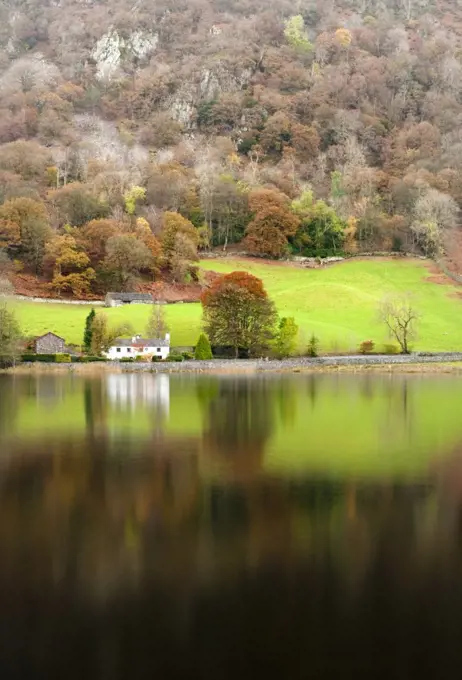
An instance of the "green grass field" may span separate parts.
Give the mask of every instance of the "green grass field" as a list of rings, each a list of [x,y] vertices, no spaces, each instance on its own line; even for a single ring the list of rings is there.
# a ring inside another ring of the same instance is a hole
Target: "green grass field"
[[[377,319],[377,304],[384,295],[390,293],[413,293],[421,315],[419,338],[415,344],[416,349],[437,351],[462,350],[462,300],[458,296],[459,289],[454,285],[442,285],[428,281],[430,274],[424,262],[416,260],[359,260],[347,262],[321,270],[306,270],[283,265],[242,260],[223,259],[202,261],[201,266],[205,269],[225,273],[238,269],[248,271],[263,279],[269,294],[276,304],[281,315],[294,316],[300,327],[300,347],[304,346],[313,332],[319,337],[322,349],[329,352],[354,350],[362,340],[372,339],[379,345],[387,341],[386,332]],[[50,330],[62,336],[70,343],[81,343],[84,321],[89,309],[85,306],[16,302],[15,306],[25,335],[36,335]],[[199,304],[178,304],[167,306],[167,316],[171,331],[173,345],[194,345],[200,332],[201,309]],[[149,308],[141,305],[106,310],[112,322],[129,321],[137,333],[143,333],[149,313]]]

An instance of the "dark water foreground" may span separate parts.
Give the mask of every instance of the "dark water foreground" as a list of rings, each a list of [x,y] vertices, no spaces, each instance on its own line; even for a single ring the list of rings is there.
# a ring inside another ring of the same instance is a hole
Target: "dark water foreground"
[[[452,377],[396,377],[200,378],[120,374],[91,380],[74,377],[0,378],[0,678],[124,679],[349,678],[459,678],[461,672],[462,578],[462,380]]]

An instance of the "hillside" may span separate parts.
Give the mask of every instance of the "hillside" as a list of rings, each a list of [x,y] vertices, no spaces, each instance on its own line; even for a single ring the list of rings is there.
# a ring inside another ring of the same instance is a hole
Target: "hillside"
[[[281,315],[294,316],[300,327],[300,349],[304,349],[313,332],[320,338],[322,352],[356,351],[361,341],[372,339],[379,346],[388,341],[384,330],[377,318],[377,304],[383,296],[389,293],[412,293],[421,316],[416,349],[434,351],[462,350],[462,330],[460,322],[462,303],[459,290],[440,277],[435,277],[423,261],[407,259],[403,261],[383,260],[350,261],[324,269],[308,270],[277,263],[258,263],[248,260],[224,260],[202,261],[201,267],[223,273],[235,270],[246,270],[261,278]],[[28,336],[53,331],[65,337],[68,342],[81,343],[85,318],[90,308],[80,306],[17,302],[16,309],[24,331]],[[194,345],[200,332],[201,308],[198,303],[168,305],[166,314],[171,331],[173,345]],[[112,322],[128,321],[136,332],[144,332],[150,309],[141,305],[106,310]]]
[[[454,269],[462,267],[459,209],[462,200],[460,123],[462,115],[461,11],[456,0],[352,0],[292,2],[288,0],[139,0],[95,1],[10,0],[0,6],[0,247],[9,259],[0,256],[0,269],[36,276],[56,294],[84,297],[103,293],[110,288],[131,289],[157,279],[181,283],[194,280],[196,251],[243,241],[249,251],[276,258],[287,252],[322,255],[340,251],[405,250],[440,256],[444,250]]]

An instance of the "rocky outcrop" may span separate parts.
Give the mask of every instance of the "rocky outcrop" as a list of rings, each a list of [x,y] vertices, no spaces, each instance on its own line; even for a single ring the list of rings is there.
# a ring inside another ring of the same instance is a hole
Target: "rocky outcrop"
[[[156,49],[159,39],[158,34],[139,31],[135,31],[126,39],[119,34],[117,30],[110,30],[100,38],[92,52],[92,57],[95,61],[97,66],[96,77],[102,81],[109,81],[115,77],[123,65],[123,62],[134,58],[143,59],[150,55]]]
[[[186,128],[193,127],[195,110],[199,102],[215,100],[223,93],[239,91],[245,87],[250,80],[252,73],[251,69],[242,69],[236,73],[224,63],[219,63],[213,68],[203,68],[198,74],[197,81],[193,84],[188,84],[179,89],[169,102],[167,107],[172,117]]]

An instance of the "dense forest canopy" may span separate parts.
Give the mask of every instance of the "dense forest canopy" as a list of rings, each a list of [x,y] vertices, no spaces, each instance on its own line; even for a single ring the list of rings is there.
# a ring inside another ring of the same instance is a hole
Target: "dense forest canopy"
[[[462,45],[462,4],[457,0],[305,0],[114,0],[110,2],[55,0],[11,0],[0,4],[0,229],[0,266],[48,280],[56,292],[84,295],[163,276],[182,282],[194,277],[198,250],[242,242],[242,250],[277,258],[285,254],[322,255],[345,252],[413,250],[438,257],[444,252],[456,263],[462,262],[459,240],[459,211],[462,198]]]

